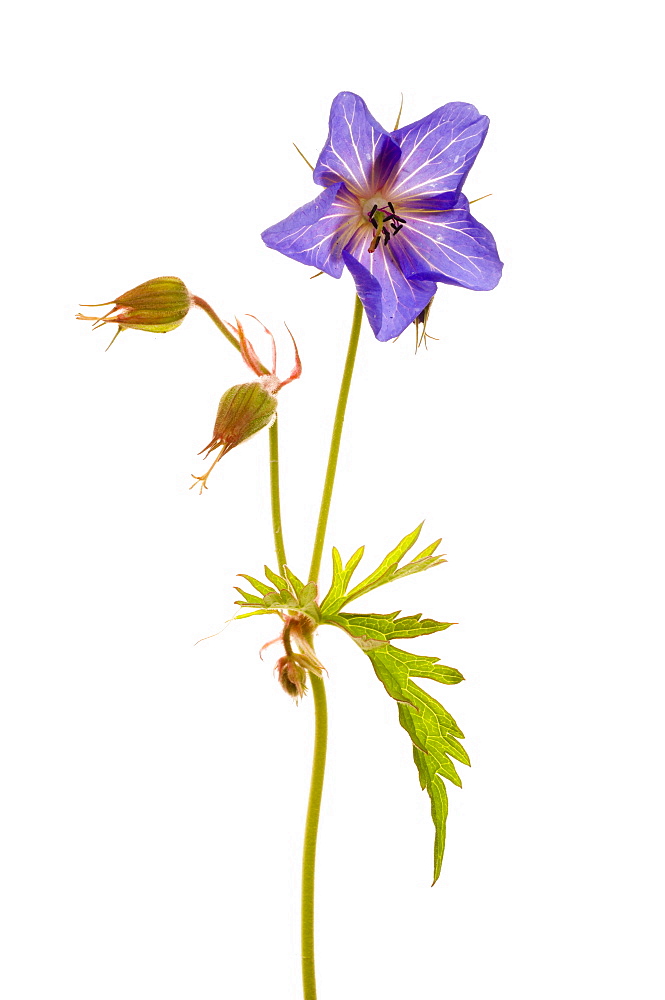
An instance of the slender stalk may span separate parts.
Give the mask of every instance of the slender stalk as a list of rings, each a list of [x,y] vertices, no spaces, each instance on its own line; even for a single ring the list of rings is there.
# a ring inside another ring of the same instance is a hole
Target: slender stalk
[[[310,671],[309,678],[315,706],[315,733],[310,791],[303,844],[301,915],[302,976],[304,1000],[317,1000],[315,971],[314,928],[315,864],[320,811],[326,759],[328,724],[327,703],[324,680]],[[329,513],[346,408],[358,344],[363,312],[361,301],[356,296],[351,332],[332,433],[330,449],[312,558],[309,580],[316,582],[318,578]]]
[[[240,350],[240,344],[236,338],[226,326],[209,304],[200,297],[193,295],[192,298],[193,303],[204,311],[227,339],[239,352]]]
[[[281,518],[279,471],[279,451],[277,418],[269,428],[270,468],[270,487],[273,534],[279,572],[282,573],[286,559]],[[205,312],[229,342],[240,352],[240,345],[237,339],[226,326],[213,309],[205,300],[197,296],[192,296],[193,303]],[[262,365],[263,374],[269,374],[269,370]]]
[[[284,543],[281,516],[279,472],[279,457],[278,424],[277,417],[269,429],[270,460],[270,487],[272,522],[274,542],[278,565],[278,574],[282,575],[284,566],[287,562]]]
[[[319,819],[326,761],[328,724],[326,691],[323,679],[310,672],[309,676],[315,707],[315,735],[310,789],[303,847],[302,876],[301,931],[303,1000],[316,1000],[317,996],[315,972],[314,928],[315,865]]]
[[[326,477],[324,484],[309,576],[309,581],[317,582],[319,573],[329,514],[346,408],[357,350],[364,307],[356,295],[352,326],[332,433]]]

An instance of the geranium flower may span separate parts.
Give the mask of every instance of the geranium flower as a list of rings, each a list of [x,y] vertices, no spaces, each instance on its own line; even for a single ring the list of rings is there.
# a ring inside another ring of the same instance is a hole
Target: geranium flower
[[[421,313],[434,296],[437,281],[474,290],[492,290],[500,279],[502,267],[492,234],[469,214],[469,202],[460,190],[485,137],[490,121],[472,105],[458,102],[445,105],[419,121],[389,133],[370,115],[364,100],[350,92],[339,93],[331,107],[328,138],[314,169],[313,180],[326,189],[316,198],[261,234],[267,246],[339,279],[345,265],[350,270],[376,339],[386,342],[400,335]]]

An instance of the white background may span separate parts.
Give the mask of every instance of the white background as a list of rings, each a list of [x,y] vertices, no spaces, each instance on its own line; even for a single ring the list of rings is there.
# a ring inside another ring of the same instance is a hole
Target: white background
[[[492,294],[441,287],[432,312],[430,348],[415,355],[413,331],[384,346],[364,329],[328,538],[346,554],[367,543],[367,567],[424,517],[423,544],[441,534],[448,564],[362,601],[361,610],[416,612],[460,624],[415,645],[463,671],[467,682],[439,693],[466,733],[473,764],[461,792],[453,789],[442,880],[430,890],[433,829],[405,735],[367,660],[340,634],[320,634],[319,651],[329,670],[330,757],[321,827],[317,925],[320,1000],[659,998],[662,676],[662,297],[655,297],[662,179],[654,144],[663,110],[654,101],[655,32],[643,5],[488,3],[238,5],[139,3],[30,5],[9,16],[3,59],[5,115],[3,308],[6,625],[1,719],[2,994],[9,1000],[259,1000],[297,1000],[299,857],[312,737],[312,704],[292,705],[273,678],[274,646],[259,660],[258,648],[276,633],[271,618],[238,622],[206,642],[232,616],[234,576],[272,561],[265,433],[231,454],[216,468],[204,497],[188,489],[223,390],[247,377],[241,362],[202,313],[168,336],[126,331],[106,354],[110,333],[74,321],[79,302],[105,301],[153,275],[176,274],[227,317],[253,311],[279,333],[282,371],[292,366],[284,319],[299,338],[304,376],[280,395],[286,544],[293,569],[306,573],[333,409],[353,305],[353,282],[322,277],[264,247],[258,235],[317,192],[292,140],[314,161],[325,139],[330,101],[343,88],[360,93],[388,128],[404,92],[404,124],[451,100],[472,101],[493,120],[489,136],[465,188],[482,220],[496,236],[506,272]]]

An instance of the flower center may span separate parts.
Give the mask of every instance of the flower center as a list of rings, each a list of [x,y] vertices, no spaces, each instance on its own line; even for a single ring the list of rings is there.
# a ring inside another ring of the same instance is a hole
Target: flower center
[[[407,222],[397,215],[392,202],[383,203],[383,199],[369,199],[364,206],[364,210],[368,219],[375,231],[375,235],[368,249],[371,254],[379,247],[383,236],[384,246],[387,245],[392,236],[396,235]]]

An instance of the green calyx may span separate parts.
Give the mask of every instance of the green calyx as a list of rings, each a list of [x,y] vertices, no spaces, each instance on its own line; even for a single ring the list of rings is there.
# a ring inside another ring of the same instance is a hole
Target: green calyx
[[[259,431],[271,424],[275,418],[277,407],[277,398],[258,382],[253,382],[233,386],[224,393],[220,400],[216,416],[213,439],[215,443],[213,447],[207,446],[208,452],[221,445],[225,452],[236,446]]]
[[[271,425],[276,418],[277,400],[274,394],[269,391],[259,382],[253,382],[233,386],[224,393],[219,402],[212,439],[199,453],[206,458],[213,452],[217,450],[217,455],[207,472],[201,476],[193,476],[195,481],[189,489],[193,488],[198,484],[201,492],[207,488],[207,479],[218,461],[231,450],[261,430]]]
[[[120,309],[117,313],[116,321],[123,327],[153,332],[169,332],[181,324],[187,315],[191,304],[191,296],[183,282],[178,277],[160,277],[143,283],[120,296],[114,301]]]

